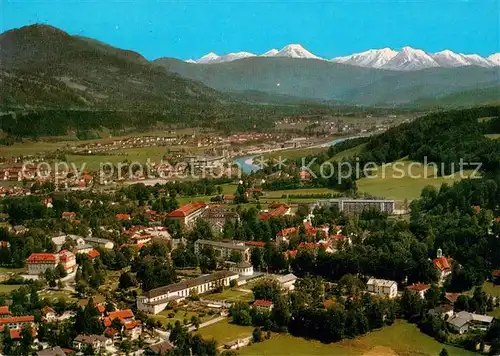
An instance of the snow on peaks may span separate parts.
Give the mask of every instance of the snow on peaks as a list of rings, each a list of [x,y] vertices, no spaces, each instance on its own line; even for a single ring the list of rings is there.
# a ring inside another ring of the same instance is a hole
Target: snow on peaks
[[[276,54],[280,52],[278,51],[280,50],[274,48],[270,50],[261,55],[263,57],[272,57],[276,55]]]
[[[465,66],[469,65],[469,64],[466,58],[460,54],[457,54],[449,50],[444,50],[430,55],[438,63],[440,67],[456,67]]]
[[[359,53],[356,53],[348,56],[332,58],[331,62],[340,63],[358,66],[364,67],[377,68],[381,67],[399,53],[389,48],[384,48],[382,49],[374,49]]]
[[[476,54],[468,54],[456,53],[446,49],[436,53],[427,53],[422,50],[406,46],[397,51],[390,48],[372,49],[366,51],[345,56],[332,58],[331,62],[369,68],[377,68],[389,70],[404,71],[411,71],[437,67],[450,68],[466,66],[470,66],[491,67],[500,66],[500,53],[496,53],[484,58]],[[276,49],[272,49],[257,57],[280,57],[304,59],[323,59],[306,50],[301,44],[288,44],[280,50]],[[197,60],[190,59],[185,62],[191,63],[206,64],[229,62],[241,59],[258,56],[249,52],[241,52],[231,53],[220,56],[211,52]]]
[[[321,59],[321,58],[313,54],[307,50],[299,44],[289,44],[284,47],[279,51],[272,56],[277,57],[300,58],[317,59]]]
[[[496,53],[491,55],[486,59],[494,66],[500,66],[500,53]]]

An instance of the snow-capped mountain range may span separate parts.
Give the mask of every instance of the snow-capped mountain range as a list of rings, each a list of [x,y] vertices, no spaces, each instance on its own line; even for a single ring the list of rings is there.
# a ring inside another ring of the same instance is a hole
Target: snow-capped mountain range
[[[449,50],[445,50],[435,53],[427,53],[422,50],[409,47],[403,47],[399,52],[390,48],[377,49],[373,49],[363,52],[341,57],[336,57],[329,60],[315,55],[307,50],[299,44],[291,44],[284,47],[280,50],[276,49],[272,49],[261,55],[254,54],[249,52],[239,52],[226,54],[220,56],[212,52],[196,60],[189,59],[185,62],[200,64],[208,64],[228,62],[251,57],[280,57],[310,59],[322,60],[362,67],[402,71],[413,71],[427,68],[440,67],[450,68],[466,66],[495,67],[500,66],[500,53],[496,53],[485,58],[475,54],[468,54],[456,53]]]

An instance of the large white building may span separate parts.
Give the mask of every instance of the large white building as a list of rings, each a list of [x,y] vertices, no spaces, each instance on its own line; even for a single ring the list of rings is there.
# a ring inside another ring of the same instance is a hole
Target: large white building
[[[390,214],[393,214],[395,207],[395,201],[393,200],[360,199],[345,199],[342,198],[338,199],[328,199],[316,201],[318,202],[313,205],[313,211],[316,206],[334,206],[338,207],[339,211],[343,212],[348,215],[361,214],[363,211],[372,210]]]
[[[233,252],[241,254],[242,258],[242,261],[249,262],[251,256],[250,247],[246,246],[244,242],[239,241],[223,242],[208,240],[200,240],[195,241],[194,247],[195,253],[199,254],[202,248],[210,246],[214,249],[215,254],[218,259],[229,260]]]
[[[221,286],[228,287],[231,281],[239,279],[239,274],[231,271],[219,271],[212,274],[186,280],[166,286],[153,289],[137,297],[137,309],[147,313],[156,314],[164,310],[167,305],[170,301],[180,301],[189,296],[194,291],[199,294],[205,293],[214,290],[216,287]]]
[[[395,298],[397,295],[397,282],[390,280],[378,279],[374,278],[370,278],[367,283],[367,291],[387,298]]]
[[[74,271],[76,267],[76,259],[75,255],[71,252],[66,250],[62,250],[58,253],[34,253],[30,255],[26,261],[28,268],[28,275],[38,275],[45,272],[46,270],[50,268],[54,269],[58,264],[62,265],[67,273],[70,273]]]

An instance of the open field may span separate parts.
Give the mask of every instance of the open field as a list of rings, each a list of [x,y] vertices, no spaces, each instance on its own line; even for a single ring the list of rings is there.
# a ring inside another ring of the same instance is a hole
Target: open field
[[[68,302],[74,302],[78,300],[74,297],[72,292],[67,290],[45,290],[38,293],[40,298],[45,298],[53,300],[51,301],[56,301],[61,298],[66,300]],[[94,301],[96,300],[95,298]]]
[[[500,319],[500,307],[495,308],[493,311],[490,312],[487,312],[487,315],[492,316],[497,319]]]
[[[3,293],[7,294],[14,290],[19,288],[20,287],[24,285],[20,285],[12,284],[13,285],[7,284],[0,284],[0,294],[4,294]]]
[[[254,327],[250,326],[241,326],[229,323],[228,319],[224,319],[224,320],[200,329],[194,333],[199,334],[204,338],[209,340],[213,339],[217,342],[217,346],[221,346],[225,344],[234,340],[247,337],[251,335]]]
[[[342,161],[342,159],[350,157],[354,157],[360,153],[366,145],[367,144],[361,144],[359,145],[351,148],[344,151],[338,153],[329,159],[329,161],[338,161],[336,162]]]
[[[488,138],[493,139],[500,139],[500,134],[486,134],[485,136]]]
[[[264,159],[279,159],[296,160],[294,159],[310,156],[318,155],[318,154],[326,152],[327,148],[325,147],[311,147],[307,148],[303,148],[291,149],[282,150],[271,152],[264,154]]]
[[[220,301],[235,302],[239,301],[244,302],[249,302],[253,301],[253,293],[248,293],[240,291],[233,289],[225,289],[220,293],[208,294],[203,296],[203,299]]]
[[[264,195],[260,198],[261,200],[266,199],[278,199],[282,197],[282,195],[303,195],[322,194],[326,194],[330,193],[333,194],[338,192],[332,189],[326,188],[306,188],[304,189],[281,190],[271,191],[264,191]]]
[[[423,188],[429,185],[439,188],[444,183],[451,185],[456,181],[461,180],[460,173],[456,173],[454,176],[440,177],[436,176],[434,168],[430,166],[426,167],[423,164],[413,165],[411,161],[401,160],[379,167],[372,172],[377,176],[365,177],[357,181],[357,185],[360,192],[368,193],[374,196],[388,198],[402,201],[406,199],[411,200],[418,198]],[[473,171],[464,171],[463,174],[467,178]]]
[[[163,327],[170,323],[173,326],[177,320],[182,324],[184,324],[184,319],[186,319],[189,324],[192,317],[200,315],[197,312],[189,311],[183,309],[179,309],[176,313],[172,310],[165,310],[155,315],[150,315],[151,318],[162,323]],[[217,316],[218,315],[210,315],[206,314],[203,318],[199,318],[200,323],[207,321]],[[168,315],[174,312],[174,315],[171,319]]]
[[[489,295],[496,297],[500,297],[500,285],[494,285],[493,283],[489,282],[485,282],[483,285],[483,291]]]
[[[327,344],[323,344],[317,341],[298,338],[288,335],[275,335],[269,340],[243,348],[239,351],[241,355],[299,355],[303,354],[312,355],[359,355],[382,356],[399,355],[403,356],[420,355],[426,355],[433,356],[438,355],[443,347],[447,349],[450,355],[457,356],[457,355],[472,356],[474,353],[458,348],[442,344],[430,337],[420,332],[416,326],[403,321],[396,321],[393,325],[357,338],[353,340],[344,340],[337,343]]]
[[[0,267],[0,273],[10,273],[19,274],[23,273],[27,271],[27,269],[26,267],[20,268],[12,268]]]

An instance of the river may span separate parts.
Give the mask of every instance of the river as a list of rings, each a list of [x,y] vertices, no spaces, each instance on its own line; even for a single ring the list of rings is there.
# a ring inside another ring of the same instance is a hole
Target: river
[[[258,171],[259,167],[253,164],[254,158],[259,155],[248,155],[244,156],[238,157],[233,160],[233,163],[237,164],[241,168],[244,173],[248,174],[254,171]],[[322,147],[329,147],[349,139],[360,137],[361,136],[354,136],[350,137],[347,137],[335,139],[326,143],[318,145],[307,147],[302,147],[305,149],[309,148]]]

